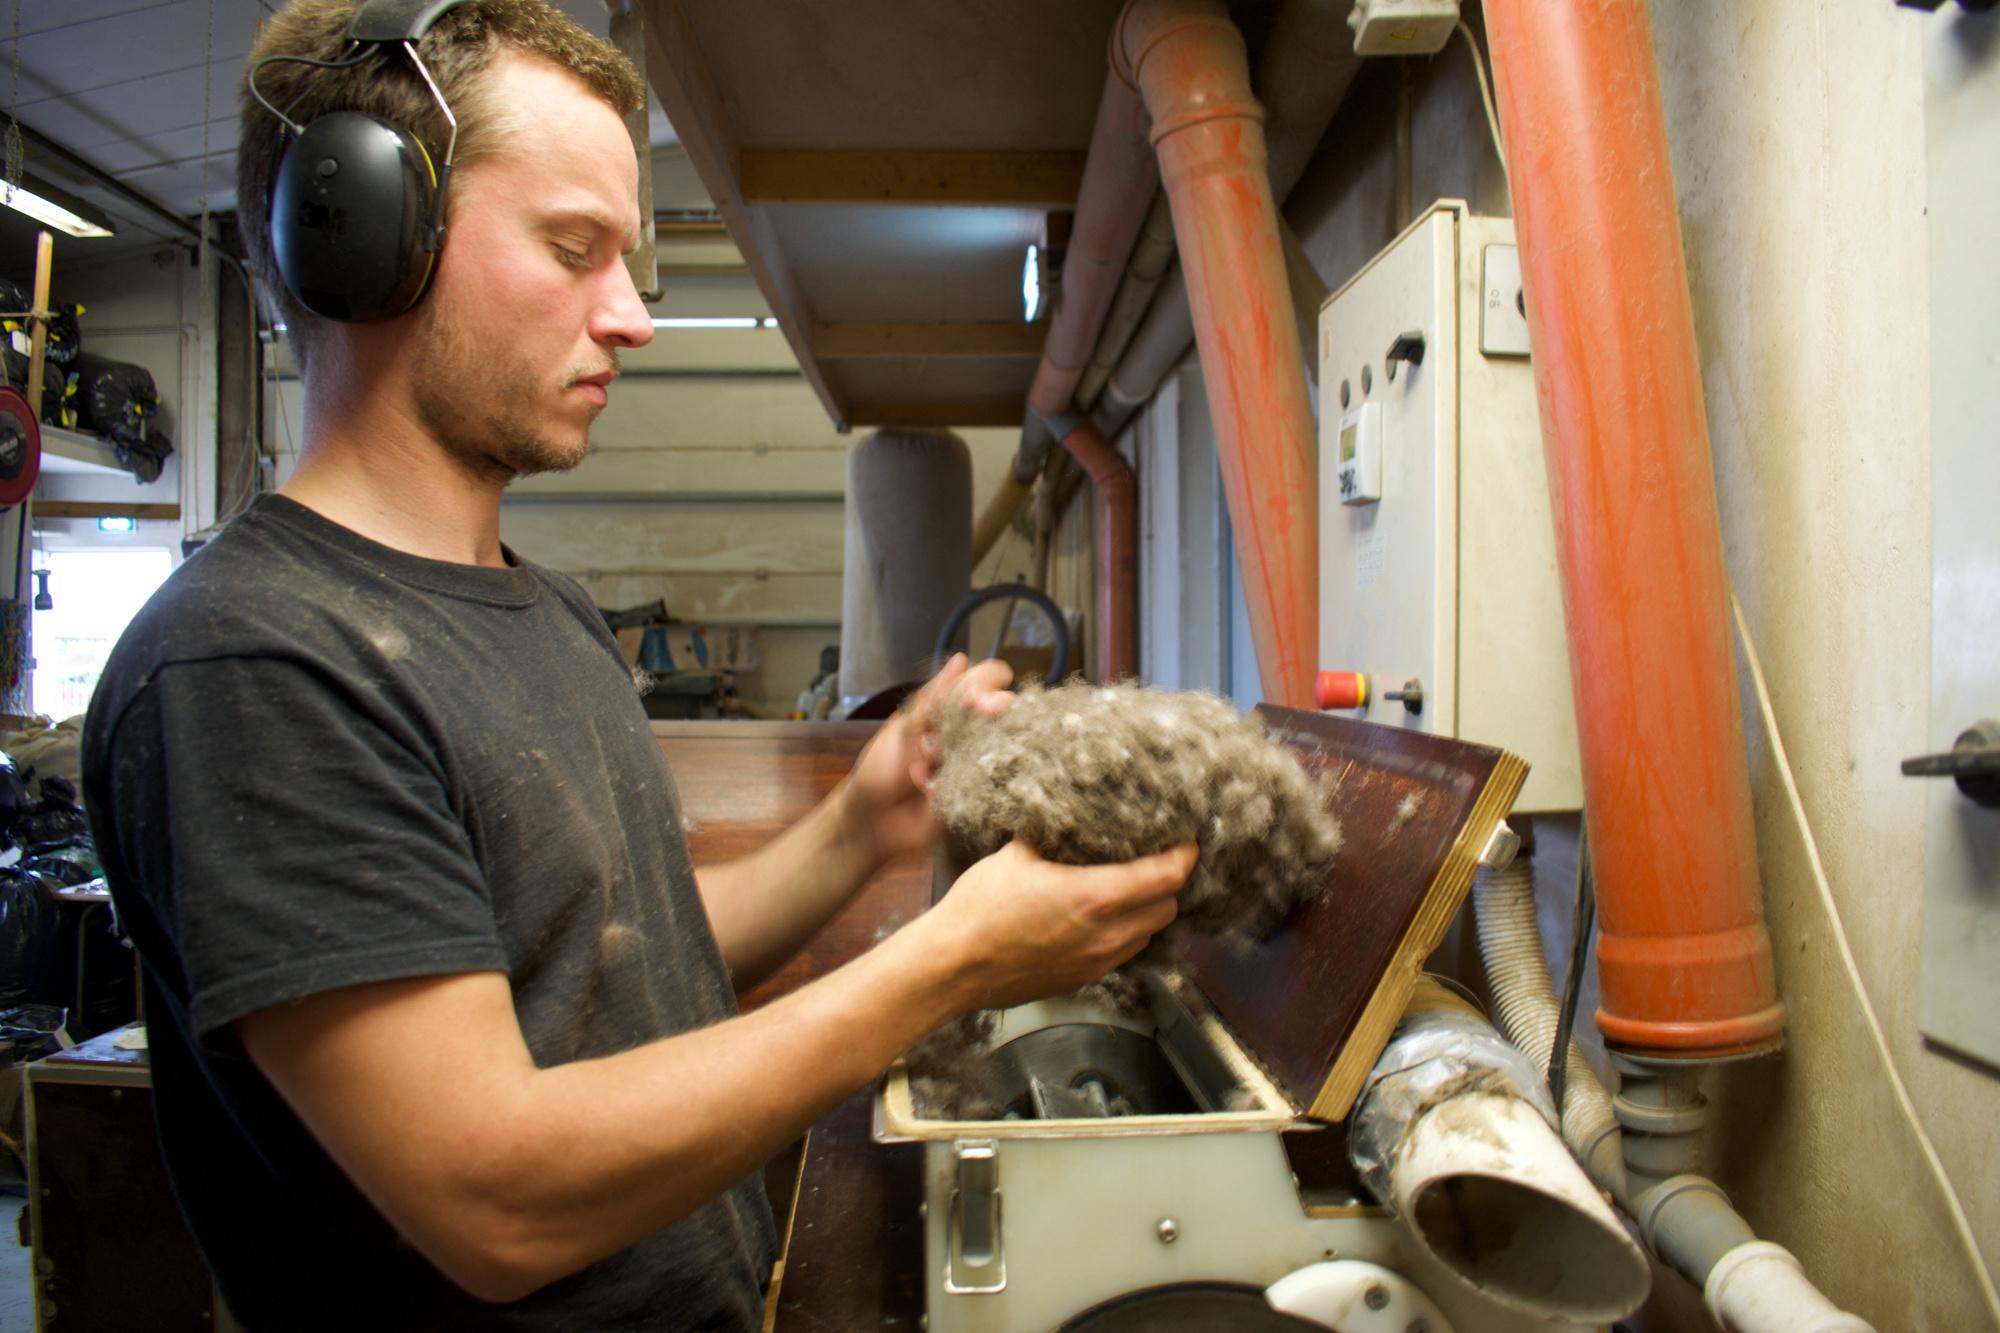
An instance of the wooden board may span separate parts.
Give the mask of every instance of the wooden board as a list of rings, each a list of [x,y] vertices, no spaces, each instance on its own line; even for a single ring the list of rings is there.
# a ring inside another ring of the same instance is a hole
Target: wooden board
[[[35,1298],[53,1309],[52,1329],[146,1329],[166,1333],[206,1333],[220,1325],[218,1299],[198,1250],[174,1202],[156,1143],[148,1062],[145,1053],[116,1047],[108,1033],[31,1065],[26,1080],[29,1133],[32,1241],[36,1266]]]
[[[861,1329],[919,1329],[923,1313],[923,1153],[918,1145],[884,1146],[870,1141],[873,1091],[870,1087],[847,1100],[811,1131],[786,1238],[781,1272],[771,1295],[765,1326],[769,1333],[854,1333]]]
[[[1527,775],[1526,762],[1507,752],[1405,729],[1263,705],[1255,711],[1314,773],[1333,772],[1338,782],[1330,801],[1343,826],[1344,843],[1323,891],[1287,920],[1276,934],[1248,948],[1212,940],[1189,944],[1187,971],[1220,1016],[1301,1109],[1318,1120],[1342,1121],[1393,1030],[1423,964],[1464,900],[1486,842],[1510,809]]]
[[[802,817],[844,777],[879,723],[730,722],[654,722],[653,731],[675,779],[689,831],[690,851],[697,866],[733,859],[762,846]],[[913,854],[889,864],[779,971],[741,998],[745,1010],[758,1007],[855,958],[929,906],[932,880],[930,860]]]

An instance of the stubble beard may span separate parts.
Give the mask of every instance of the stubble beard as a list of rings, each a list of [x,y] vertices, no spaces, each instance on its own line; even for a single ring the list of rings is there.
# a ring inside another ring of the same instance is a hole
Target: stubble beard
[[[544,370],[519,358],[481,354],[455,329],[431,316],[435,306],[428,309],[422,333],[411,353],[416,362],[413,397],[420,424],[454,462],[478,480],[505,482],[524,476],[575,469],[590,452],[589,436],[573,441],[556,437],[533,421],[528,411],[549,382]],[[554,381],[560,394],[578,379],[604,370],[604,366],[569,369]]]

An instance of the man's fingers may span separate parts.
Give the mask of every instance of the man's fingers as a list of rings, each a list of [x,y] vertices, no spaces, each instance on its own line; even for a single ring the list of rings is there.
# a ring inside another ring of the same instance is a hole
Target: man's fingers
[[[955,692],[960,694],[972,708],[988,716],[998,716],[1012,703],[1013,695],[1007,691],[1013,680],[1013,668],[1001,659],[987,659],[969,668],[955,686]]]
[[[950,691],[969,668],[967,654],[955,652],[934,677],[913,694],[902,709],[916,723],[925,725],[937,701]]]

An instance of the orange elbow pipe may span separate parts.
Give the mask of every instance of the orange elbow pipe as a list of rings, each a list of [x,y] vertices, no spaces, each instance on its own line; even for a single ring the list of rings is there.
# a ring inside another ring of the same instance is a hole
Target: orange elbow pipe
[[[1313,709],[1317,642],[1317,499],[1313,483],[1314,428],[1268,171],[1262,111],[1252,95],[1244,43],[1220,0],[1127,0],[1113,40],[1113,60],[1144,97],[1183,266],[1264,697],[1271,703]]]
[[[1094,486],[1098,525],[1096,593],[1097,679],[1105,683],[1131,678],[1137,674],[1137,496],[1135,475],[1122,456],[1087,422],[1071,427],[1061,442],[1088,474]]]
[[[1602,1005],[1597,1021],[1609,1044],[1633,1053],[1695,1060],[1775,1048],[1785,1025],[1762,910],[1744,745],[1726,617],[1725,573],[1700,374],[1658,76],[1643,0],[1488,0],[1485,15],[1493,55],[1527,301],[1564,596],[1598,905]]]

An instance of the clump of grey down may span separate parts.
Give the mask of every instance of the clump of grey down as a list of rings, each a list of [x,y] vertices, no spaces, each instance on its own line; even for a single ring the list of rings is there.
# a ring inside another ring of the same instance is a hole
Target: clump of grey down
[[[950,857],[964,867],[1018,838],[1049,861],[1083,865],[1125,861],[1194,841],[1200,856],[1178,899],[1178,917],[1137,958],[1078,994],[1129,1012],[1145,1009],[1138,968],[1171,965],[1179,941],[1191,935],[1261,938],[1322,886],[1342,838],[1323,783],[1309,776],[1293,753],[1223,699],[1200,693],[1077,683],[1046,690],[1030,686],[997,718],[953,703],[938,718],[939,765],[932,796]],[[927,1115],[948,1119],[984,1119],[1000,1112],[999,1095],[985,1075],[984,1043],[993,1028],[990,1014],[973,1014],[931,1033],[906,1054],[914,1091]]]

